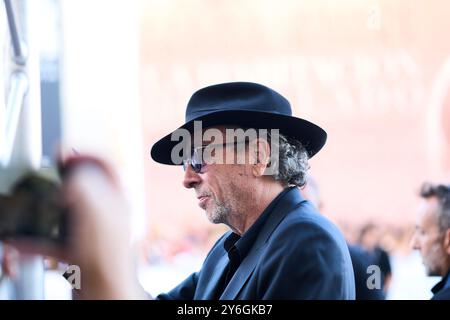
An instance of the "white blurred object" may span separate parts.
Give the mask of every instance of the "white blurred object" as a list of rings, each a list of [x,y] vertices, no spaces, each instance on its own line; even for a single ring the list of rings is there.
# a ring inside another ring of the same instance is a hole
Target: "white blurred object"
[[[187,254],[180,254],[172,261],[170,263],[166,262],[161,262],[153,264],[141,266],[138,273],[138,279],[145,291],[155,297],[159,294],[168,292],[179,284],[194,272],[200,270],[204,260],[204,255],[200,255],[185,253]]]
[[[103,157],[110,161],[118,171],[126,193],[132,208],[132,233],[134,239],[139,239],[145,232],[144,164],[144,158],[139,97],[139,19],[137,2],[126,0],[98,0],[94,1],[84,0],[62,0],[61,5],[63,31],[64,29],[62,67],[62,118],[63,144],[65,149]]]
[[[437,277],[426,277],[425,269],[422,263],[420,255],[417,251],[413,251],[410,255],[406,256],[398,255],[393,255],[391,260],[393,277],[387,299],[392,300],[429,300],[432,296],[431,289],[440,279]]]
[[[45,272],[45,300],[72,300],[72,295],[71,286],[69,283],[62,275],[63,272],[56,270],[49,270]]]

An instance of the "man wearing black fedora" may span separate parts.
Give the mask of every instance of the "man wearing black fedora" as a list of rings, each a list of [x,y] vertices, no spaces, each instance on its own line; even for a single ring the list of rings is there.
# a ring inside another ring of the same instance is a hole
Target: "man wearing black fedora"
[[[226,224],[230,229],[216,243],[208,254],[201,269],[191,275],[171,291],[158,295],[156,299],[251,299],[355,299],[355,288],[353,270],[347,245],[339,229],[317,212],[313,205],[301,196],[298,188],[305,185],[308,162],[325,144],[327,133],[315,124],[293,116],[289,102],[277,92],[259,83],[235,82],[209,86],[194,93],[187,106],[185,124],[156,142],[151,149],[151,157],[160,164],[184,166],[183,186],[190,189],[211,222]],[[133,276],[130,255],[123,244],[127,237],[114,231],[122,228],[124,206],[121,194],[114,186],[112,175],[89,171],[82,161],[71,161],[72,173],[66,183],[71,207],[77,218],[80,237],[72,254],[83,273],[81,286],[85,298],[142,298],[142,292]],[[101,189],[102,196],[114,199],[110,204],[93,195]],[[86,177],[94,174],[96,184],[84,182]],[[114,252],[105,255],[106,246],[114,247]],[[113,213],[116,219],[110,219]]]
[[[236,82],[210,86],[197,91],[190,99],[186,112],[186,123],[178,129],[195,135],[195,123],[200,123],[199,130],[211,127],[224,134],[227,129],[252,128],[269,132],[267,140],[257,133],[252,142],[240,139],[247,161],[241,164],[213,161],[209,164],[204,155],[192,152],[175,163],[173,150],[180,141],[173,138],[180,135],[171,133],[154,144],[151,151],[152,158],[159,163],[170,165],[183,164],[185,171],[183,186],[192,189],[211,222],[226,224],[231,230],[222,236],[208,254],[201,270],[193,274],[170,292],[159,295],[158,299],[353,299],[355,295],[353,271],[347,246],[339,230],[325,218],[316,212],[313,206],[301,196],[298,187],[302,187],[305,183],[308,160],[322,148],[326,140],[326,132],[311,122],[292,116],[290,104],[285,98],[270,88],[254,83]],[[214,155],[234,152],[239,139],[217,143],[217,138],[212,141],[204,136],[196,142],[192,140],[193,150],[204,150],[208,145],[221,146]],[[266,169],[277,161],[277,170],[268,175]],[[278,132],[276,143],[270,132]],[[270,153],[276,149],[277,154]]]

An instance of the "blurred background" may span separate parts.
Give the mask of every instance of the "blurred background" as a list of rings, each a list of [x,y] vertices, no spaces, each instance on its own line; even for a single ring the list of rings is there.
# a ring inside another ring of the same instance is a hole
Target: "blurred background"
[[[439,279],[426,277],[419,255],[411,250],[410,241],[417,211],[419,186],[425,181],[449,183],[450,173],[450,43],[446,41],[450,23],[450,2],[443,0],[420,1],[416,0],[256,0],[188,0],[77,0],[16,0],[35,14],[18,15],[28,26],[29,52],[38,56],[39,80],[34,86],[40,94],[35,103],[42,111],[37,131],[42,139],[42,148],[33,143],[40,160],[38,167],[51,167],[57,148],[107,157],[118,169],[133,208],[133,238],[141,283],[153,295],[169,290],[192,272],[198,270],[208,250],[226,228],[210,224],[197,203],[193,191],[182,188],[183,169],[154,163],[149,156],[152,143],[184,123],[185,106],[192,93],[202,87],[220,82],[249,81],[261,83],[278,91],[290,100],[294,114],[318,124],[328,132],[328,141],[322,152],[311,161],[311,170],[323,214],[339,225],[349,243],[357,243],[365,226],[374,224],[377,230],[374,241],[388,252],[392,268],[392,279],[387,295],[387,299],[430,299],[430,289]],[[11,63],[11,46],[6,15],[2,7],[0,11],[0,75],[0,98],[6,102],[11,84],[10,74],[18,67]],[[48,299],[70,298],[70,288],[53,262],[46,261],[44,296]],[[18,143],[29,146],[31,137],[24,137]]]

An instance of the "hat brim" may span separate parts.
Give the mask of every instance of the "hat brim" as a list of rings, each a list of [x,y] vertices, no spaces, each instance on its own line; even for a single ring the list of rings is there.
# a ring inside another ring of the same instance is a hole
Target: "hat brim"
[[[299,118],[284,115],[265,112],[258,112],[246,110],[225,110],[207,114],[191,120],[176,130],[185,129],[191,132],[194,130],[194,121],[202,121],[202,128],[206,129],[213,126],[224,125],[235,125],[260,129],[279,129],[280,133],[286,135],[287,137],[296,139],[301,142],[306,149],[310,158],[314,156],[325,144],[327,137],[327,133],[320,127],[306,120]],[[180,141],[171,141],[172,132],[155,143],[151,149],[151,156],[153,160],[162,164],[173,165],[177,165],[171,161],[171,154],[173,147],[177,145]]]

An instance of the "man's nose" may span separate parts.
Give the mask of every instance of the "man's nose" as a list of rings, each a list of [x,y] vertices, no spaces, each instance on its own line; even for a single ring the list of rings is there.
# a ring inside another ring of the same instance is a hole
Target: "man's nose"
[[[186,188],[192,188],[194,187],[201,182],[201,178],[199,174],[195,172],[191,166],[189,165],[188,165],[185,171],[183,182],[183,186]]]

